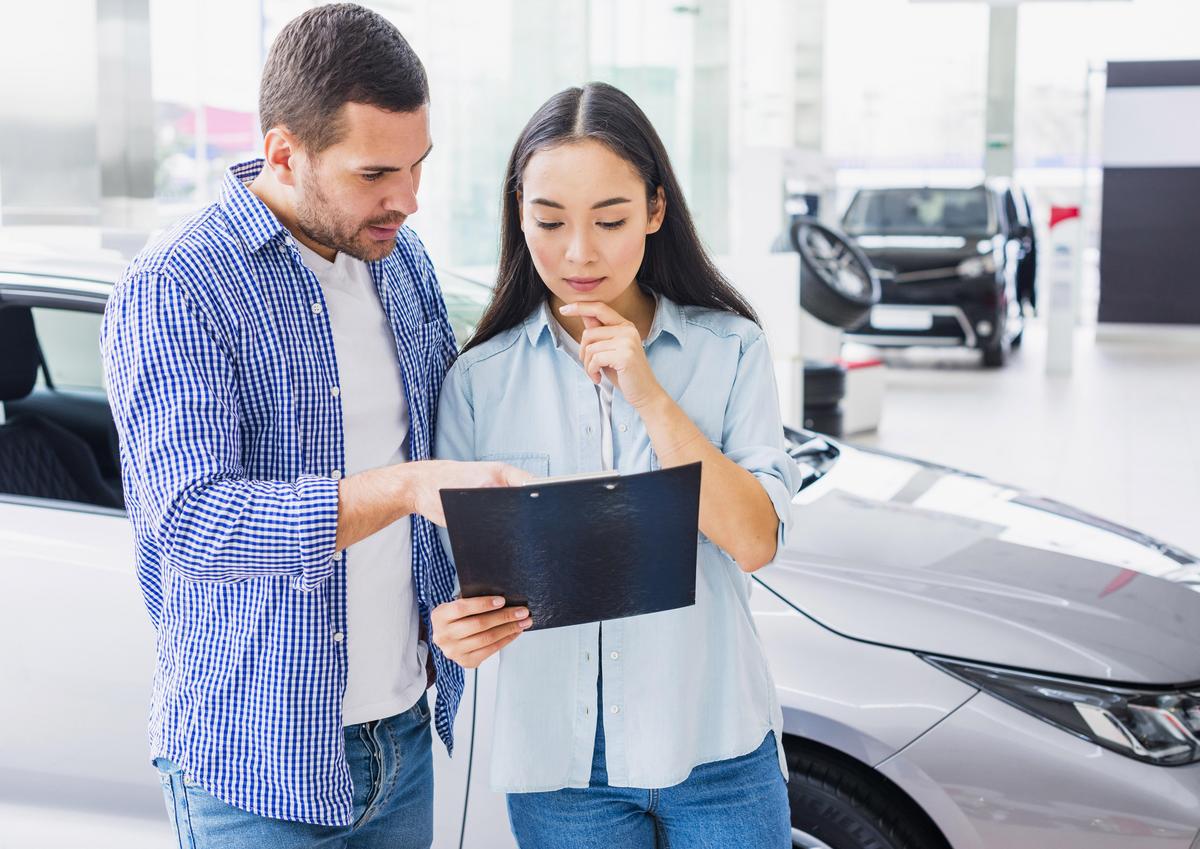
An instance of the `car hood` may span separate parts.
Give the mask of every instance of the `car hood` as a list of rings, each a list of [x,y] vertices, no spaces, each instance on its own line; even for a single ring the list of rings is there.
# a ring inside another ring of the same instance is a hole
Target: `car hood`
[[[1031,670],[1116,682],[1170,685],[1200,681],[1200,564],[1190,555],[1138,533],[1019,489],[955,470],[883,453],[841,446],[841,456],[826,475],[796,496],[788,540],[774,564],[756,573],[761,582],[811,618],[846,637],[899,648]]]
[[[861,234],[855,236],[855,241],[876,267],[898,273],[955,267],[964,260],[982,255],[994,249],[995,243],[988,235],[974,234],[927,236],[906,236]]]

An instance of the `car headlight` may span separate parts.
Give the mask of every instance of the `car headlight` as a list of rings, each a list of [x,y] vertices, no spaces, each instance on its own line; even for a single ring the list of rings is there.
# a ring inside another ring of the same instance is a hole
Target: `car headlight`
[[[1040,719],[1099,745],[1135,759],[1161,765],[1181,765],[1200,761],[1200,686],[1176,690],[1110,686],[1055,676],[1035,674],[923,655],[926,661],[956,677]]]
[[[994,274],[998,270],[994,252],[981,256],[968,258],[957,265],[956,270],[958,276],[968,278]]]

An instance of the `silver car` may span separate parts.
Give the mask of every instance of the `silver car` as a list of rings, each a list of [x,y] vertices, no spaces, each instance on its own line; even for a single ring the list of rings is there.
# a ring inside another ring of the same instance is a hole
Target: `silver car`
[[[783,705],[795,845],[856,849],[1012,849],[1199,849],[1200,840],[1200,563],[1176,548],[1062,505],[970,474],[789,430],[789,449],[806,480],[794,503],[797,532],[775,563],[753,575],[752,606]],[[0,429],[0,581],[0,630],[7,648],[0,655],[0,846],[155,846],[169,839],[159,784],[146,752],[145,729],[154,640],[134,579],[132,533],[120,506],[104,505],[104,492],[120,493],[115,439],[103,389],[96,335],[107,292],[124,265],[118,258],[81,259],[61,248],[46,254],[0,252],[0,329],[8,310],[31,310],[36,330],[37,386],[16,398],[10,365],[30,361],[29,340],[0,332],[0,396],[7,419]],[[496,663],[469,675],[453,760],[436,744],[436,847],[512,847],[502,796],[487,787]],[[442,279],[459,337],[469,331],[488,295],[487,288],[446,273]]]

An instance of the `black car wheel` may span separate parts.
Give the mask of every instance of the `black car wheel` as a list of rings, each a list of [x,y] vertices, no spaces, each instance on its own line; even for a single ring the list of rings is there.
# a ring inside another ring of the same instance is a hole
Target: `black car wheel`
[[[1011,343],[1001,337],[983,349],[982,364],[987,368],[998,368],[1003,367],[1006,363],[1011,350]],[[1001,332],[1000,337],[1004,336]]]
[[[866,766],[849,764],[817,750],[792,745],[786,748],[789,770],[788,792],[793,830],[793,846],[808,849],[949,849],[945,840],[924,814],[910,800]]]
[[[813,316],[836,327],[851,328],[863,323],[880,297],[880,287],[877,275],[868,258],[849,237],[810,218],[797,218],[790,229],[791,245],[800,255],[806,277],[801,286],[800,298],[802,307]]]

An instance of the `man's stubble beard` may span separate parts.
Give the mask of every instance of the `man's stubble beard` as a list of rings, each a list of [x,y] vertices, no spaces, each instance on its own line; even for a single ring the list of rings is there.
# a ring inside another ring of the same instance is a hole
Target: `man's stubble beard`
[[[296,221],[298,229],[309,239],[328,248],[366,262],[384,259],[395,249],[396,239],[381,242],[368,238],[365,232],[368,223],[354,225],[339,217],[322,188],[315,172],[309,174],[302,189],[298,194],[296,209]],[[378,226],[395,226],[403,223],[405,216],[398,221],[370,222]]]

